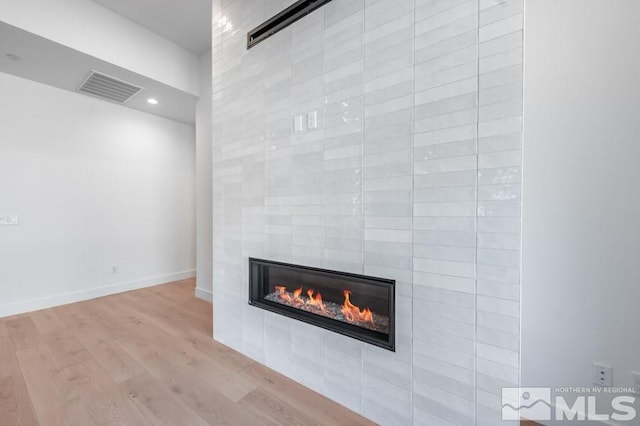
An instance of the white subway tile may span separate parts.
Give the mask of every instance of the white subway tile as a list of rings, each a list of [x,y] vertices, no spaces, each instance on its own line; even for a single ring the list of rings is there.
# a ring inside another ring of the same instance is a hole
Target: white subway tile
[[[477,253],[478,263],[492,265],[507,266],[517,268],[520,264],[520,252],[516,250],[500,250],[479,248]]]
[[[460,141],[467,141],[476,138],[477,134],[477,125],[467,125],[458,127],[419,134],[416,134],[414,140],[414,146],[420,146],[453,142]]]
[[[443,129],[467,125],[477,122],[478,113],[476,109],[470,109],[427,118],[415,121],[415,132],[420,133]]]
[[[478,311],[493,313],[516,318],[520,318],[520,304],[516,301],[502,299],[484,296],[478,296],[477,307]]]
[[[475,293],[475,280],[467,278],[448,276],[415,271],[413,274],[414,285],[419,285],[433,287],[448,290],[470,293]]]
[[[449,98],[431,103],[417,105],[414,110],[414,120],[418,120],[422,119],[459,111],[474,109],[477,107],[477,93],[470,93],[456,97]]]
[[[438,173],[455,172],[473,170],[477,168],[477,157],[474,155],[468,155],[466,156],[448,158],[443,158],[425,161],[416,161],[414,167],[414,173],[419,174]]]
[[[474,355],[463,353],[455,349],[450,349],[442,346],[436,345],[433,342],[425,341],[418,339],[414,339],[414,353],[434,358],[441,361],[445,361],[456,366],[469,369],[474,368]]]
[[[482,170],[478,170],[478,185],[492,185],[516,183],[522,183],[522,167],[505,167],[503,168],[499,168]]]
[[[441,203],[414,203],[414,216],[431,216],[454,217],[462,217],[475,216],[475,203],[465,202],[445,202]]]
[[[476,239],[474,231],[433,231],[429,230],[425,231],[419,230],[414,230],[414,244],[439,245],[453,247],[474,247]]]
[[[472,186],[458,186],[460,187],[440,188],[433,188],[417,189],[414,191],[413,198],[414,202],[418,203],[427,202],[449,202],[470,201],[474,201],[476,198],[476,187]]]
[[[412,235],[411,231],[401,230],[370,229],[364,229],[364,236],[365,240],[384,241],[389,242],[406,243],[410,243],[412,240]]]
[[[477,343],[477,350],[478,358],[482,358],[487,360],[491,360],[517,369],[519,365],[519,355],[518,351],[513,351],[482,343]]]
[[[477,177],[477,173],[475,170],[456,172],[419,175],[414,176],[414,184],[415,188],[453,187],[454,186],[466,186],[475,185]]]
[[[520,13],[509,17],[487,25],[481,26],[479,29],[479,40],[482,42],[496,38],[522,29],[523,27],[523,18],[522,13]]]
[[[506,51],[518,48],[522,48],[523,44],[523,31],[519,30],[509,34],[484,42],[479,45],[479,54],[481,63],[484,58]],[[520,61],[515,64],[522,63],[522,56],[520,56]],[[498,70],[505,67],[499,67]],[[484,71],[480,71],[482,75]],[[522,78],[521,73],[519,78]]]
[[[465,48],[478,45],[478,34],[476,29],[471,29],[471,30],[461,34],[441,41],[436,43],[421,47],[416,47],[415,56],[415,63],[418,64],[450,53]]]
[[[478,11],[477,1],[469,0],[459,4],[449,9],[444,10],[432,16],[428,16],[416,23],[416,35],[422,34],[435,28],[438,28],[452,23],[471,15],[477,15]]]
[[[439,100],[453,97],[477,91],[477,79],[474,77],[435,87],[415,94],[415,105],[433,102]]]
[[[470,369],[462,368],[441,360],[420,354],[414,354],[414,362],[415,368],[433,373],[436,373],[459,382],[472,385],[474,381],[474,371]],[[417,372],[418,380],[425,377],[421,372]]]
[[[489,5],[485,4],[485,0],[481,0],[480,23],[481,26],[487,25],[523,12],[523,0],[510,0],[498,2],[490,7],[482,7]]]
[[[475,278],[475,264],[471,263],[439,260],[419,258],[414,258],[413,265],[414,271],[419,271],[454,276],[471,278]]]
[[[418,29],[416,27],[415,49],[420,49],[470,31],[477,31],[478,25],[478,18],[476,13],[468,16],[444,26],[439,27],[435,29],[421,28],[425,32],[417,33]]]
[[[410,12],[393,19],[389,19],[375,27],[373,31],[367,31],[364,36],[365,38],[365,45],[371,44],[373,42],[382,38],[385,38],[397,32],[407,28],[412,28],[414,17],[412,12]]]
[[[478,248],[500,249],[505,250],[520,250],[520,235],[517,233],[492,233],[478,232],[477,239]]]
[[[484,327],[514,334],[518,334],[519,332],[520,322],[518,318],[506,316],[478,311],[477,322],[478,327]]]
[[[448,246],[430,245],[416,244],[414,247],[414,251],[413,256],[416,258],[423,258],[454,261],[471,263],[475,261],[475,248],[471,247],[458,247]]]
[[[508,283],[492,281],[478,280],[477,283],[477,291],[478,295],[482,295],[505,299],[518,301],[520,298],[520,288],[519,284]]]

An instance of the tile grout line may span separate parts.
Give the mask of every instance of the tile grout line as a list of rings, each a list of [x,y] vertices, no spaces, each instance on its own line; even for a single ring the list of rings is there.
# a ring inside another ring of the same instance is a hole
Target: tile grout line
[[[415,117],[416,69],[416,61],[415,57],[416,41],[416,0],[413,0],[412,63],[412,97],[411,101],[412,107],[412,122],[410,162],[411,160],[411,186],[410,190],[411,194],[410,200],[411,214],[411,322],[410,324],[411,328],[410,333],[411,337],[410,346],[410,395],[409,395],[411,411],[410,416],[411,424],[414,424],[414,390],[415,386],[414,379],[414,319],[415,302],[414,293],[414,281],[413,277],[414,265],[414,232],[415,228],[414,224],[415,218],[414,212],[415,184]]]
[[[323,107],[321,120],[322,126],[322,151],[325,156],[326,154],[326,145],[325,122],[326,115],[325,112],[325,107],[327,102],[326,95],[326,85],[325,80],[326,76],[324,70],[325,45],[326,27],[326,10],[323,6],[320,11],[323,14],[322,19],[322,33],[321,48],[322,60],[321,64],[322,68],[322,87],[323,97],[322,101]],[[322,226],[322,240],[323,256],[322,263],[324,267],[324,250],[326,246],[326,218],[324,210],[325,201],[324,203],[326,171],[326,159],[323,157],[322,166],[322,193],[323,197]],[[322,359],[322,367],[323,371],[322,378],[322,386],[323,394],[327,394],[326,387],[326,377],[327,373],[326,364],[326,351],[325,338],[327,334],[325,330],[322,334],[322,343],[321,347]]]
[[[479,50],[480,40],[480,0],[477,0],[477,26],[476,31],[477,39],[476,41],[477,57],[476,84],[476,121],[475,150],[476,163],[475,184],[475,209],[474,213],[475,237],[474,279],[474,374],[474,425],[478,424],[478,415],[477,411],[478,405],[478,313],[478,280],[477,276],[478,266],[478,233],[479,181],[478,177],[479,171],[479,145],[480,99],[480,54]]]
[[[365,273],[365,220],[364,210],[365,196],[364,192],[365,178],[365,160],[366,124],[365,103],[366,89],[365,91],[366,69],[366,50],[365,46],[366,22],[366,0],[362,0],[362,88],[362,96],[361,100],[362,106],[362,121],[361,154],[361,207],[361,215],[362,245],[361,249],[362,257],[362,274]],[[364,383],[365,375],[364,358],[365,354],[364,345],[362,345],[361,360],[362,381],[361,384],[361,411],[364,416],[365,394],[365,388]]]

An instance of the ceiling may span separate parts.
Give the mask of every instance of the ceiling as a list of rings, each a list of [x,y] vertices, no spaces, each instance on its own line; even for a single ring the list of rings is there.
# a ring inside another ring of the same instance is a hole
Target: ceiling
[[[0,72],[10,74],[74,92],[93,69],[100,72],[144,88],[142,91],[121,105],[190,124],[194,123],[197,97],[152,79],[54,42],[0,21]],[[148,105],[147,100],[150,96],[159,100],[159,105]],[[7,54],[17,55],[20,59],[16,61],[9,58]]]
[[[212,14],[211,0],[93,0],[97,3],[173,42],[197,54],[202,54],[211,48],[211,24]]]

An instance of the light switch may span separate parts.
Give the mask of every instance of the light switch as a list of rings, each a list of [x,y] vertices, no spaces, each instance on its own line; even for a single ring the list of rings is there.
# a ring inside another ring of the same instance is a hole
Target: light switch
[[[307,114],[307,125],[308,129],[316,129],[318,126],[318,112],[316,111],[312,111]]]
[[[19,223],[19,217],[17,216],[0,216],[0,226],[5,225],[18,225]]]
[[[303,115],[298,115],[294,117],[294,132],[297,133],[304,132],[305,130],[305,126],[304,119]]]

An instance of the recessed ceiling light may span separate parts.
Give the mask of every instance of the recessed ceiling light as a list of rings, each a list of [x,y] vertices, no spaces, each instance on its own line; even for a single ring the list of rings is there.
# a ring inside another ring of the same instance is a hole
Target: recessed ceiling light
[[[22,59],[19,56],[11,53],[7,53],[5,56],[9,59],[13,60],[14,61],[19,61]]]
[[[158,100],[154,98],[149,98],[148,97],[147,102],[152,105],[156,105],[158,104]]]

